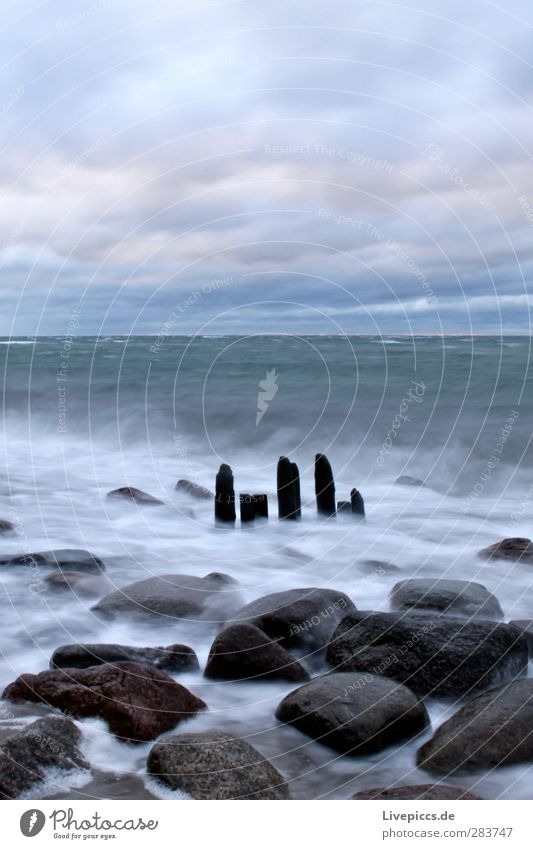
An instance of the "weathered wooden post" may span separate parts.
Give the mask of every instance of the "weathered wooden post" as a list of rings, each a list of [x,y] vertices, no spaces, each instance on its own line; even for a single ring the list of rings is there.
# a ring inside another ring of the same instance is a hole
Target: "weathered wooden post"
[[[301,518],[301,494],[299,470],[296,463],[291,463],[292,481],[292,493],[294,508],[294,518],[297,519]]]
[[[236,519],[235,503],[234,480],[232,471],[230,466],[222,463],[216,476],[215,499],[215,520],[219,522],[228,523],[234,523]]]
[[[351,489],[351,508],[353,513],[365,518],[365,510],[364,501],[362,496],[360,492],[355,488]]]
[[[253,522],[255,518],[254,503],[254,496],[247,493],[241,493],[239,497],[240,509],[240,517],[241,523]]]
[[[257,494],[253,496],[254,500],[254,514],[256,518],[268,518],[268,496],[265,494]]]
[[[341,502],[337,502],[337,513],[342,513],[347,512],[352,513],[352,506],[351,501],[339,501]]]
[[[291,463],[287,457],[283,456],[279,458],[277,469],[278,514],[280,519],[298,519],[301,515],[300,489],[298,468],[295,464]]]
[[[325,455],[318,453],[315,457],[315,489],[317,508],[317,512],[322,515],[332,516],[336,513],[335,490],[335,485],[332,470],[329,462]]]

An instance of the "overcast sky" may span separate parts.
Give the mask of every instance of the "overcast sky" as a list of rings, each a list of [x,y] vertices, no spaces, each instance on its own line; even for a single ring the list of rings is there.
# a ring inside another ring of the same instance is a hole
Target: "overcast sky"
[[[3,0],[0,15],[1,98],[0,240],[3,299],[0,334],[67,334],[78,321],[80,333],[291,333],[528,332],[533,293],[533,32],[533,7],[530,1],[410,0],[409,4],[371,0],[235,0],[226,3],[170,0],[59,0],[44,2]]]

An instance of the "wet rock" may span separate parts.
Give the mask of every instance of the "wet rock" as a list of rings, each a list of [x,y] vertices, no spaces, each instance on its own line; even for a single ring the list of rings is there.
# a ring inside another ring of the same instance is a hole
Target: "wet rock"
[[[425,579],[410,579],[401,581],[394,586],[390,595],[392,609],[399,610],[424,609],[438,611],[452,615],[479,616],[489,619],[498,619],[503,618],[503,612],[497,599],[480,583],[456,580],[424,578]]]
[[[500,559],[533,563],[533,543],[527,538],[515,537],[517,538],[506,538],[487,547],[478,552],[478,556],[487,560],[493,560]]]
[[[108,586],[107,582],[101,580],[100,576],[81,572],[72,571],[58,572],[48,573],[43,579],[50,590],[63,591],[67,590],[86,595],[100,595]]]
[[[125,486],[111,491],[105,496],[109,499],[128,499],[138,504],[147,505],[162,505],[164,502],[149,494],[135,487]]]
[[[361,562],[360,566],[366,573],[379,576],[392,573],[401,572],[401,568],[392,563],[387,561],[369,559]]]
[[[57,716],[40,719],[28,725],[23,729],[14,733],[5,740],[0,748],[0,799],[15,799],[28,792],[33,786],[46,777],[46,772],[50,767],[67,772],[79,768],[89,769],[89,765],[84,758],[77,745],[81,738],[81,733],[74,723],[66,718]]]
[[[276,710],[276,718],[295,727],[308,736],[342,753],[355,756],[371,754],[420,733],[430,721],[423,703],[406,687],[384,677],[346,672],[339,672],[314,679],[286,696]]]
[[[133,583],[104,597],[91,609],[106,615],[114,615],[126,613],[141,615],[158,615],[181,619],[198,619],[221,622],[237,608],[240,602],[240,597],[237,590],[237,583],[229,576],[222,573],[212,573],[202,578],[190,575],[178,574],[164,575]]]
[[[406,475],[402,475],[397,478],[395,482],[396,484],[405,486],[422,487],[426,486],[425,482],[420,479]]]
[[[207,488],[187,479],[179,479],[176,485],[176,490],[183,492],[197,499],[204,500],[209,500],[214,498],[214,493]]]
[[[254,748],[244,740],[223,732],[210,731],[202,733],[191,733],[175,735],[154,745],[149,754],[147,764],[149,773],[174,790],[181,790],[195,799],[210,800],[244,799],[267,800],[280,800],[289,798],[288,788],[281,774]]]
[[[99,717],[107,721],[111,731],[119,738],[133,742],[152,740],[160,734],[173,728],[180,722],[206,707],[205,703],[175,681],[165,672],[135,662],[123,662],[115,665],[107,664],[81,669],[74,668],[49,670],[36,674],[24,674],[7,686],[1,698],[14,702],[42,702],[76,718]]]
[[[286,648],[304,648],[308,651],[320,651],[326,647],[337,626],[346,614],[356,610],[351,600],[344,593],[333,590],[317,588],[301,588],[267,595],[247,604],[235,613],[228,624],[245,623],[254,625],[274,640],[278,641]]]
[[[10,521],[6,520],[0,520],[0,535],[5,536],[10,535],[15,533],[15,527]]]
[[[381,787],[369,789],[357,793],[351,797],[354,800],[480,800],[480,797],[473,794],[461,788],[450,785],[440,784],[426,784],[424,785],[408,785],[397,787],[387,788]]]
[[[51,668],[73,668],[82,669],[107,663],[114,664],[126,661],[131,661],[173,673],[188,671],[193,671],[199,669],[198,659],[193,649],[185,645],[177,644],[166,647],[148,647],[144,648],[111,644],[73,644],[62,646],[55,650],[50,661]]]
[[[103,561],[90,552],[76,549],[60,549],[44,552],[10,555],[0,558],[0,566],[25,566],[31,568],[54,568],[62,571],[91,572],[102,572],[105,568]]]
[[[296,660],[280,645],[255,626],[248,624],[236,624],[224,629],[216,638],[211,647],[204,675],[209,679],[230,680],[252,680],[257,681],[274,679],[298,682],[309,680],[309,675],[300,663]]]
[[[420,748],[417,754],[417,762],[420,767],[432,773],[445,775],[491,769],[500,766],[533,761],[533,680],[519,680],[490,691],[469,702],[437,729],[433,737]]]
[[[512,620],[509,624],[514,627],[524,635],[527,640],[529,653],[530,657],[533,657],[533,620]]]
[[[407,685],[418,694],[444,697],[465,695],[504,683],[521,674],[527,665],[527,640],[511,626],[486,620],[463,620],[450,617],[434,617],[419,613],[388,613],[358,611],[345,617],[335,632],[326,655],[327,662],[338,671],[361,671],[387,676]]]

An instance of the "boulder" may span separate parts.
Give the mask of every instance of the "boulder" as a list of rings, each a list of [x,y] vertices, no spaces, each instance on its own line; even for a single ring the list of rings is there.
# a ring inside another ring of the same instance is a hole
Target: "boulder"
[[[421,747],[417,754],[417,764],[428,772],[443,775],[493,769],[500,766],[533,761],[533,680],[524,679],[516,681],[488,692],[468,703],[438,728],[432,738]]]
[[[47,769],[53,768],[66,772],[76,769],[88,769],[89,765],[84,758],[77,745],[81,738],[81,733],[74,723],[65,717],[51,716],[35,721],[9,736],[0,747],[0,799],[16,799],[31,789],[37,783],[45,778]]]
[[[212,573],[202,578],[184,574],[163,575],[130,584],[105,596],[91,609],[106,615],[115,615],[121,613],[132,613],[140,615],[158,615],[181,619],[200,619],[221,622],[237,608],[241,600],[237,590],[237,583],[229,576],[222,573]]]
[[[442,784],[428,784],[424,785],[408,785],[390,788],[380,787],[361,791],[352,796],[352,800],[396,800],[477,800],[481,798],[459,787]]]
[[[199,670],[198,658],[192,648],[185,645],[177,644],[166,647],[145,648],[110,644],[72,644],[62,646],[55,650],[50,661],[50,668],[71,668],[82,669],[103,664],[114,664],[126,661],[130,661],[146,665],[172,673]]]
[[[10,521],[6,520],[0,520],[0,535],[4,536],[9,535],[15,533],[15,527]]]
[[[9,555],[0,558],[0,565],[9,567],[22,566],[37,568],[41,567],[55,569],[62,571],[92,572],[97,573],[104,571],[105,567],[101,559],[88,551],[75,549],[59,549],[44,552]]]
[[[24,674],[7,686],[1,697],[13,702],[42,702],[76,718],[99,717],[107,721],[111,731],[118,737],[133,742],[152,740],[160,734],[173,728],[180,722],[206,707],[205,703],[175,681],[165,672],[135,662],[123,662],[113,665],[107,664],[81,669],[74,668],[49,670],[36,674]]]
[[[377,752],[395,743],[408,739],[422,731],[429,723],[428,714],[422,702],[406,687],[384,677],[346,672],[338,672],[314,679],[288,694],[281,702],[276,711],[276,719],[292,725],[305,734],[321,743],[342,753],[357,756]]]
[[[399,485],[417,487],[424,487],[426,486],[425,482],[420,479],[407,475],[402,475],[396,479],[395,483]]]
[[[211,647],[204,675],[209,679],[230,680],[251,680],[258,681],[275,679],[297,682],[309,680],[309,675],[302,665],[296,660],[280,645],[255,626],[248,624],[235,624],[224,629],[216,638]]]
[[[147,505],[161,505],[165,503],[157,498],[145,492],[134,487],[126,486],[115,489],[109,492],[106,497],[109,499],[128,499],[138,504]]]
[[[528,648],[530,657],[533,657],[533,620],[512,620],[509,624],[514,627],[524,635],[527,640],[528,644]]]
[[[472,616],[479,616],[489,619],[503,619],[503,612],[497,599],[481,584],[467,581],[430,578],[420,579],[409,579],[401,581],[394,586],[390,595],[391,607],[396,610],[427,609],[453,615]]]
[[[43,578],[49,590],[57,591],[73,591],[77,594],[100,596],[110,585],[103,579],[101,575],[72,571],[56,571],[48,574]]]
[[[273,639],[278,641],[286,648],[303,648],[307,651],[319,651],[325,648],[337,626],[346,614],[357,610],[347,595],[338,591],[319,588],[300,588],[271,594],[262,597],[244,606],[234,614],[229,624],[245,623],[254,625]]]
[[[214,493],[210,490],[192,481],[185,479],[179,479],[176,485],[176,490],[183,492],[197,499],[204,500],[209,500],[214,498]]]
[[[397,573],[402,571],[398,566],[388,561],[377,560],[373,559],[369,559],[360,562],[357,564],[360,569],[367,574],[375,576],[381,576],[387,574]]]
[[[527,640],[511,626],[486,620],[463,620],[450,617],[434,617],[419,613],[356,612],[344,618],[336,631],[326,656],[327,662],[337,670],[366,672],[387,676],[407,685],[418,694],[439,697],[462,696],[504,683],[523,673],[527,663]]]
[[[254,748],[246,741],[227,733],[209,731],[201,733],[189,733],[176,735],[155,744],[149,754],[147,764],[148,772],[173,790],[180,790],[197,800],[225,800],[234,799],[281,800],[289,798],[288,788],[281,774]]]
[[[521,561],[529,563],[533,563],[533,543],[527,538],[515,537],[517,538],[505,538],[479,551],[478,556],[486,560],[495,560],[499,559],[515,561]]]

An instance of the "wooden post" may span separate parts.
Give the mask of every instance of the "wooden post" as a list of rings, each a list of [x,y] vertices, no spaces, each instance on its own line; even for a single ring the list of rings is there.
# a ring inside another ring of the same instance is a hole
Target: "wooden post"
[[[365,510],[364,501],[362,496],[360,492],[354,487],[351,491],[351,508],[353,513],[363,517],[365,517]]]
[[[257,518],[268,518],[268,496],[265,494],[256,494],[253,496],[254,500],[254,516]]]
[[[215,520],[224,523],[234,523],[236,519],[235,503],[234,480],[232,471],[230,466],[226,464],[222,464],[216,477],[215,506]]]
[[[253,522],[255,518],[254,501],[254,496],[247,493],[243,493],[239,495],[240,509],[240,517],[241,523]]]
[[[294,520],[299,518],[301,514],[299,475],[297,465],[291,463],[287,457],[283,456],[279,458],[277,469],[278,514],[280,519],[290,519]]]
[[[332,470],[329,462],[325,455],[318,453],[315,457],[315,489],[317,508],[317,512],[322,515],[332,516],[336,513],[335,490],[335,485]]]

